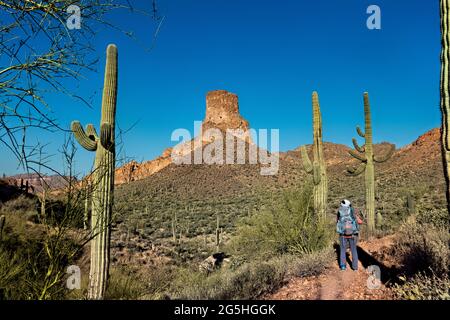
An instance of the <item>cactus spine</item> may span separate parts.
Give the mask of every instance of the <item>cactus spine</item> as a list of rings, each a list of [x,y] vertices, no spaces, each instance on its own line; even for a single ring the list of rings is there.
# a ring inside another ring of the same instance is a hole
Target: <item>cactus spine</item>
[[[1,217],[0,215],[0,240],[2,240],[3,231],[5,224],[6,218],[3,214]]]
[[[300,147],[305,171],[312,174],[314,186],[314,210],[320,220],[325,220],[326,216],[328,191],[328,183],[325,160],[323,150],[322,127],[322,121],[318,95],[314,90],[312,96],[313,118],[313,161],[310,160],[305,146]]]
[[[450,121],[450,92],[449,85],[450,63],[450,50],[449,46],[450,40],[450,31],[449,0],[440,0],[440,13],[441,35],[441,56],[440,58],[441,62],[440,85],[440,105],[442,116],[441,141],[445,177],[447,185],[446,193],[448,209],[450,213],[450,137],[449,133]]]
[[[118,57],[117,48],[115,45],[109,45],[107,49],[107,53],[104,84],[100,128],[100,135],[98,136],[94,127],[92,124],[88,124],[85,131],[77,120],[72,123],[71,128],[77,140],[85,149],[96,152],[94,177],[92,188],[92,204],[91,227],[92,236],[91,245],[91,260],[88,297],[90,299],[103,299],[106,288],[109,269],[110,239],[111,215],[113,203],[115,158],[115,122],[117,91]]]
[[[384,157],[378,157],[374,155],[373,148],[373,137],[371,119],[371,113],[370,109],[369,96],[365,91],[364,96],[365,131],[364,133],[358,126],[357,128],[357,132],[359,136],[365,139],[365,144],[360,147],[355,139],[352,140],[355,150],[349,150],[350,155],[362,163],[356,168],[348,168],[348,175],[357,176],[365,172],[366,204],[367,226],[367,231],[369,236],[372,236],[376,228],[375,219],[375,190],[374,167],[374,163],[379,163],[387,161],[392,155],[395,149],[394,145],[390,145],[390,149]]]

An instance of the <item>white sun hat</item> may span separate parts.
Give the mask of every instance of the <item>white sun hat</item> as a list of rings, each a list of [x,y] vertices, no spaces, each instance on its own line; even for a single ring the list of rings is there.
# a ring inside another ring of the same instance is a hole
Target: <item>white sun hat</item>
[[[345,207],[349,207],[351,204],[351,202],[349,200],[346,199],[342,200],[341,205],[341,206]]]

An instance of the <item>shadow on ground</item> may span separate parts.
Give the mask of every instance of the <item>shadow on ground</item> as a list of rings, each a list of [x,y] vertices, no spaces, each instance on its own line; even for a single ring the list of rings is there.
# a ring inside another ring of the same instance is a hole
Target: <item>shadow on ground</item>
[[[386,285],[391,285],[399,282],[398,276],[402,271],[395,267],[388,267],[369,253],[359,246],[357,246],[358,259],[361,263],[364,268],[368,269],[369,266],[374,265],[378,266],[380,268],[381,276],[381,282]],[[336,255],[336,262],[339,266],[340,247],[339,244],[335,243],[334,247]],[[351,265],[351,261],[349,251],[346,255],[348,264]]]

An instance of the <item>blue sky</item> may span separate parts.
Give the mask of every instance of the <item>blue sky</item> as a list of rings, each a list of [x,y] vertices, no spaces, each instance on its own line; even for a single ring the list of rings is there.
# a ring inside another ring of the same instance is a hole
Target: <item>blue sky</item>
[[[440,125],[439,96],[439,56],[440,46],[438,1],[422,0],[411,1],[404,0],[374,1],[352,0],[277,1],[259,0],[159,0],[159,10],[165,18],[154,49],[148,53],[139,43],[113,31],[101,32],[94,41],[100,57],[99,74],[88,74],[81,84],[78,93],[87,97],[96,91],[94,110],[74,101],[53,100],[53,110],[62,126],[69,127],[70,120],[77,119],[84,123],[99,123],[104,51],[109,42],[117,43],[119,50],[119,92],[117,118],[120,127],[126,129],[137,123],[124,137],[124,149],[127,155],[139,161],[155,158],[166,148],[175,144],[169,140],[173,130],[179,128],[193,129],[193,122],[204,118],[206,93],[210,90],[223,89],[236,93],[239,97],[241,115],[248,120],[252,128],[280,129],[280,149],[284,151],[312,141],[311,107],[311,94],[314,89],[318,91],[322,108],[324,140],[350,145],[352,137],[356,136],[355,126],[363,123],[362,93],[368,91],[371,99],[374,137],[375,141],[389,141],[401,146],[411,142],[426,131]],[[111,16],[112,20],[126,29],[134,31],[141,42],[150,46],[155,25],[143,16],[121,12]],[[62,144],[64,133],[41,133],[34,137],[42,143],[48,143],[48,153],[55,153]],[[376,3],[381,9],[381,30],[370,30],[366,27],[367,7]],[[12,174],[18,172],[16,161],[1,145],[0,173]],[[79,148],[76,159],[76,170],[83,172],[90,168],[94,155]],[[61,168],[61,157],[55,154],[51,165]]]

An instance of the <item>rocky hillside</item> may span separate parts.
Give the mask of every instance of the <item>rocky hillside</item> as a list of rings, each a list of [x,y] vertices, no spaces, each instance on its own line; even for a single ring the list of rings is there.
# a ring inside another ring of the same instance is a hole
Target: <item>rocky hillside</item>
[[[273,176],[260,176],[260,165],[176,165],[172,163],[147,178],[118,186],[116,194],[116,222],[113,234],[113,245],[117,260],[125,262],[136,257],[143,263],[150,265],[156,261],[154,257],[164,257],[181,261],[204,258],[214,250],[214,236],[218,216],[223,234],[224,241],[231,236],[238,219],[260,209],[261,203],[269,196],[289,187],[301,185],[311,178],[302,170],[302,162],[299,149],[280,154],[280,169],[278,174]],[[381,229],[388,230],[390,224],[397,224],[409,214],[406,204],[407,195],[411,195],[414,200],[417,211],[434,211],[433,217],[446,215],[445,207],[444,178],[440,155],[439,129],[433,129],[420,137],[412,143],[396,151],[388,162],[376,165],[377,210],[381,213],[385,224]],[[331,220],[341,198],[348,198],[364,212],[364,176],[350,177],[345,174],[347,167],[355,161],[348,155],[348,146],[330,143],[325,143],[324,150],[328,166],[330,192],[329,193],[329,212]],[[375,146],[375,153],[383,154],[388,150],[389,144],[380,144]],[[178,242],[173,243],[174,234]]]

